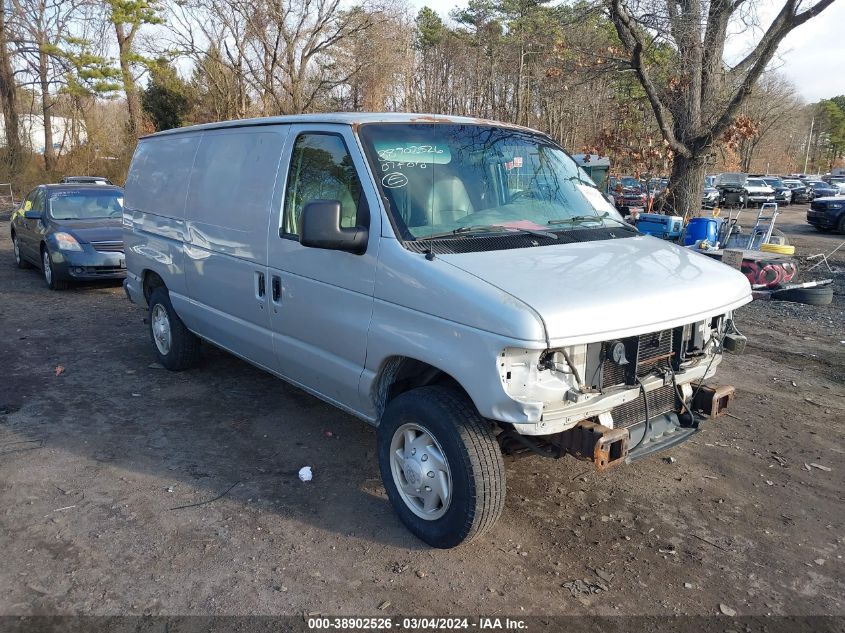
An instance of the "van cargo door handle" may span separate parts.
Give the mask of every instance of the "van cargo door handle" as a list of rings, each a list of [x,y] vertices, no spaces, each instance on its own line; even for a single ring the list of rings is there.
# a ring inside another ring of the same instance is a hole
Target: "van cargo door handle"
[[[264,273],[258,272],[256,275],[256,285],[257,283],[256,292],[258,298],[262,298],[265,296],[266,292],[265,276]]]
[[[279,302],[281,295],[281,280],[279,276],[272,276],[272,300],[275,302]]]

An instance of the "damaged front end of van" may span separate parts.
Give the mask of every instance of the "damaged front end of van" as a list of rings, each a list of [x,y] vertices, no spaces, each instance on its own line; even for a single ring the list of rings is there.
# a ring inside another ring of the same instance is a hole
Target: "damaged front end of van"
[[[746,340],[736,329],[729,313],[683,325],[643,334],[537,351],[511,348],[502,351],[499,361],[499,376],[509,396],[526,403],[540,403],[540,417],[536,423],[505,425],[497,437],[505,454],[533,453],[556,458],[568,455],[594,463],[599,470],[634,460],[677,445],[695,434],[703,422],[723,415],[733,399],[734,387],[727,385],[705,385],[703,381],[713,376],[725,351],[741,352]]]

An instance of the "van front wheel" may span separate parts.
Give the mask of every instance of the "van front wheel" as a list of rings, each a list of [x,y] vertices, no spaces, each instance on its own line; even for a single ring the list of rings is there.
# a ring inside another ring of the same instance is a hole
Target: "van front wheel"
[[[384,485],[391,503],[405,526],[420,539],[433,547],[450,548],[477,537],[490,529],[498,519],[504,507],[506,484],[504,462],[489,421],[481,417],[470,400],[455,390],[437,386],[417,388],[398,396],[387,406],[377,431],[379,465]]]
[[[159,363],[169,370],[174,371],[180,371],[192,367],[198,362],[200,353],[200,339],[187,329],[172,307],[168,291],[163,287],[157,287],[152,292],[149,301],[149,321],[151,338]]]

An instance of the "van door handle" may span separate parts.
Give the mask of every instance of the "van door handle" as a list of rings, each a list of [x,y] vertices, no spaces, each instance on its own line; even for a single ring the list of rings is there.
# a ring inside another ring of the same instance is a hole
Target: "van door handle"
[[[272,301],[279,303],[281,296],[281,280],[279,276],[274,275],[272,278]]]
[[[266,292],[265,276],[264,273],[258,272],[256,274],[256,292],[258,298],[262,298],[265,296]]]

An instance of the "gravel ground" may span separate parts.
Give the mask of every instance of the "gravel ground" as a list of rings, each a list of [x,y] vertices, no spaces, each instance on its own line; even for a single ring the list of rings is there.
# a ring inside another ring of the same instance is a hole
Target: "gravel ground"
[[[750,340],[745,355],[726,357],[717,380],[737,386],[735,406],[691,441],[664,454],[600,474],[571,458],[555,461],[534,457],[507,460],[509,495],[503,518],[484,538],[452,551],[429,550],[405,531],[389,507],[377,472],[373,429],[225,353],[206,347],[202,367],[175,376],[155,365],[140,309],[129,304],[118,285],[94,285],[51,294],[36,272],[14,269],[7,227],[1,230],[0,242],[0,614],[473,614],[496,615],[558,614],[695,615],[734,611],[739,614],[845,615],[843,544],[845,449],[845,273],[818,275],[837,279],[834,305],[822,307],[757,301],[737,313],[739,327]],[[833,249],[845,236],[819,234],[803,223],[803,207],[783,212],[779,224],[803,256]],[[296,473],[303,464],[313,466],[314,481],[301,484]],[[844,248],[832,264],[845,272]]]

